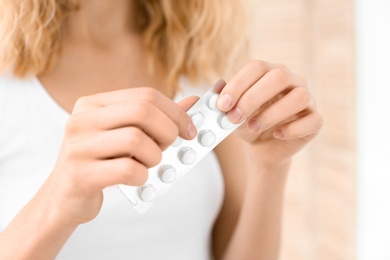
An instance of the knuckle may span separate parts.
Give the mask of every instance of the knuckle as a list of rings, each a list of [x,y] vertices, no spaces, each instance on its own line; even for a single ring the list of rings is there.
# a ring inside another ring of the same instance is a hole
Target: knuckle
[[[298,101],[302,104],[307,105],[305,106],[310,106],[313,102],[312,103],[312,98],[310,94],[306,89],[302,88],[296,88],[295,91],[298,98]]]
[[[77,99],[74,106],[74,110],[77,111],[86,106],[89,104],[89,97],[81,97]]]
[[[134,115],[132,116],[142,120],[143,119],[149,118],[151,113],[152,113],[152,108],[151,103],[145,102],[139,101],[141,102],[136,102],[133,104],[127,106],[127,110],[129,115]]]
[[[158,98],[159,92],[153,88],[149,87],[144,87],[142,88],[141,89],[143,98],[147,101],[153,103],[155,103],[156,102]]]
[[[125,180],[126,179],[127,180],[127,184],[132,185],[138,186],[144,184],[147,179],[148,175],[148,171],[146,167],[130,159],[123,161],[119,169],[120,169],[120,174],[123,174]]]
[[[277,66],[278,68],[288,71],[289,69],[286,65],[282,63],[278,63]]]
[[[131,180],[133,175],[135,171],[136,166],[134,161],[132,159],[128,158],[126,159],[118,160],[116,163],[115,170],[117,175],[121,176],[120,179],[125,180]],[[132,184],[130,181],[129,184]]]
[[[123,141],[127,147],[140,147],[142,144],[142,131],[138,128],[133,127],[126,130],[124,134]]]
[[[284,83],[290,84],[290,73],[287,69],[281,68],[280,67],[272,70],[272,72],[274,76],[277,81],[286,82]]]
[[[79,114],[75,114],[68,118],[68,119],[65,126],[66,132],[67,134],[71,134],[71,135],[77,132],[79,132],[78,131],[80,127],[80,116]]]
[[[260,70],[265,70],[263,69],[267,66],[265,62],[260,60],[253,60],[248,64],[251,66],[257,67]]]
[[[119,160],[117,167],[116,168],[118,173],[122,175],[128,175],[132,176],[132,175],[134,171],[134,162],[130,159]]]

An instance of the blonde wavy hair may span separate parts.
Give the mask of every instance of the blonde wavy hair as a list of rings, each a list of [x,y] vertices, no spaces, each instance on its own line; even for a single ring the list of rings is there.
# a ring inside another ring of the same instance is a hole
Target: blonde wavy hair
[[[187,76],[191,81],[204,80],[208,82],[228,75],[240,65],[245,58],[246,37],[244,9],[240,0],[136,0],[137,11],[135,15],[135,20],[138,31],[142,33],[151,59],[151,63],[163,69],[167,76],[167,83],[176,87],[180,76]],[[0,0],[0,59],[0,71],[11,69],[15,76],[39,75],[50,70],[55,64],[60,53],[62,30],[68,17],[78,9],[78,3],[74,0]]]

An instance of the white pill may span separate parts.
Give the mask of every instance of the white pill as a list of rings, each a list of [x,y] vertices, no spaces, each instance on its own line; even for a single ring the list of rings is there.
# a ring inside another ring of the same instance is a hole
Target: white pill
[[[175,181],[177,173],[175,169],[171,166],[167,165],[162,165],[158,171],[158,175],[161,181],[165,183],[171,183]]]
[[[183,139],[179,137],[178,136],[172,145],[170,146],[175,147],[176,147],[180,146],[183,141]]]
[[[229,117],[225,114],[221,114],[218,119],[218,123],[221,128],[224,129],[230,129],[235,125],[227,118]]]
[[[191,148],[187,147],[184,147],[180,149],[178,153],[178,158],[182,164],[189,165],[193,164],[196,160],[197,156],[195,151]]]
[[[198,113],[191,115],[191,117],[192,121],[197,129],[199,129],[203,124],[205,120],[204,116],[200,113]]]
[[[200,132],[198,136],[198,140],[201,145],[205,147],[209,147],[213,145],[216,141],[216,135],[210,130],[204,130]]]
[[[208,97],[207,101],[207,105],[209,109],[219,111],[218,107],[217,109],[217,104],[218,94],[214,93],[213,93]]]
[[[153,201],[156,197],[157,190],[151,185],[148,185],[141,187],[139,191],[139,195],[142,201],[148,202]]]

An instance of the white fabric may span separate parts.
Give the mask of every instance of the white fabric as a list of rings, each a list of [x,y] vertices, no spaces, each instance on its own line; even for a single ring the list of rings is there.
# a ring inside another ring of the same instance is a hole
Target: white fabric
[[[222,203],[223,195],[223,180],[215,155],[211,153],[204,159],[145,214],[136,213],[125,197],[116,186],[104,190],[104,203],[101,211],[96,219],[80,226],[68,241],[59,255],[58,259],[194,259],[210,259],[210,238],[213,225]],[[37,79],[17,79],[11,76],[0,76],[0,232],[4,229],[22,207],[31,199],[50,173],[56,161],[61,143],[65,123],[69,115],[51,98]],[[185,86],[181,96],[191,92],[189,86]]]

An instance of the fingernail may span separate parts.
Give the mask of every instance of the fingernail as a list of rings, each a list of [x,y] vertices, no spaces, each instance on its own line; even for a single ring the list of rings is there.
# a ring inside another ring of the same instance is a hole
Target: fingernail
[[[273,134],[274,137],[278,139],[283,139],[284,137],[283,131],[280,129],[276,129]]]
[[[250,120],[248,124],[248,127],[250,131],[254,133],[258,133],[260,130],[260,126],[257,120],[253,118],[253,119]]]
[[[232,103],[232,99],[228,93],[224,94],[220,97],[218,98],[217,105],[218,108],[223,111],[227,111],[230,107]]]
[[[239,109],[241,108],[236,107],[234,108],[228,113],[228,117],[231,122],[234,123],[238,123],[241,119],[243,115],[241,110]]]
[[[191,138],[191,139],[195,137],[197,133],[197,129],[196,128],[192,122],[190,122],[187,129],[187,136]]]

